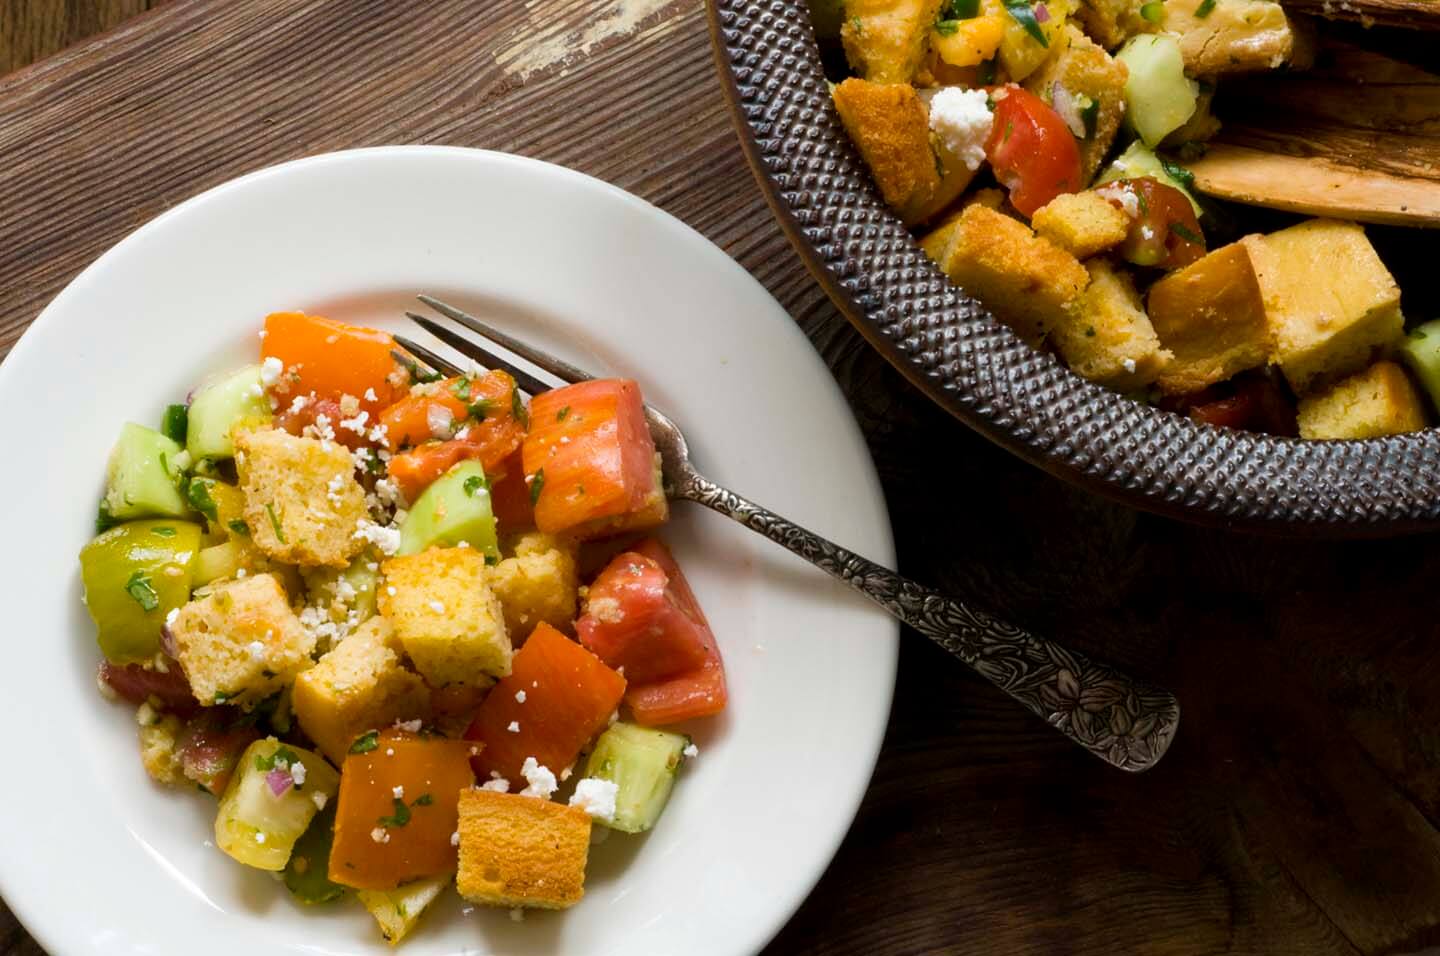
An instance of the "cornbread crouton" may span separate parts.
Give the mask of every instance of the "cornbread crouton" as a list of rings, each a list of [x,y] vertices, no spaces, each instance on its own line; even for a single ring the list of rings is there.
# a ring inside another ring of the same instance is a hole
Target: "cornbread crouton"
[[[1421,430],[1426,426],[1423,400],[1403,370],[1393,362],[1382,361],[1323,390],[1302,398],[1298,407],[1298,423],[1301,436],[1307,439],[1365,439]]]
[[[930,209],[941,184],[937,161],[931,146],[927,111],[914,88],[905,83],[883,84],[849,77],[833,89],[833,99],[842,122],[868,167],[884,199],[908,225],[919,222]]]
[[[324,565],[342,567],[362,548],[364,541],[354,535],[358,523],[367,517],[364,492],[354,477],[354,465],[350,453],[340,444],[293,436],[276,428],[239,433],[236,437],[236,464],[245,501],[244,516],[254,545],[274,560],[305,566]]]
[[[333,763],[341,765],[355,739],[369,730],[382,728],[398,720],[430,717],[430,691],[422,679],[404,667],[392,626],[384,617],[372,617],[294,681],[292,707],[301,727]]]
[[[577,579],[575,546],[570,540],[536,532],[520,535],[513,544],[512,555],[489,570],[489,583],[503,609],[506,629],[513,642],[519,642],[542,620],[563,631],[570,631],[576,614]]]
[[[167,786],[190,786],[190,781],[184,776],[181,759],[177,751],[178,739],[182,731],[181,721],[173,715],[167,715],[157,721],[140,727],[139,735],[142,763],[149,776],[157,783]]]
[[[1081,0],[1075,14],[1087,34],[1107,49],[1114,49],[1131,36],[1142,33],[1155,32],[1159,26],[1146,20],[1140,13],[1141,4],[1130,0]]]
[[[509,907],[566,908],[582,899],[592,819],[584,810],[539,798],[470,788],[459,793],[459,865],[457,884],[461,896],[472,903]]]
[[[1129,218],[1123,211],[1095,192],[1087,191],[1079,193],[1061,194],[1032,215],[1032,225],[1037,234],[1079,259],[1085,259],[1119,245],[1127,237],[1131,223]]]
[[[1242,240],[1213,251],[1187,267],[1168,274],[1149,289],[1148,315],[1162,345],[1173,353],[1173,358],[1156,380],[1166,394],[1191,394],[1244,370],[1266,363],[1270,350],[1270,338],[1260,289],[1251,255],[1251,242]]]
[[[1077,136],[1082,170],[1081,184],[1089,184],[1112,145],[1125,113],[1124,91],[1128,75],[1127,67],[1113,58],[1074,26],[1066,24],[1051,45],[1051,53],[1038,70],[1025,80],[1023,86],[1049,104],[1054,106],[1057,84],[1065,90],[1082,112],[1086,101],[1097,104],[1093,129],[1087,129],[1084,136]]]
[[[964,290],[975,296],[1030,344],[1038,346],[1053,327],[1065,321],[1077,305],[1089,278],[1083,266],[1075,258],[1046,239],[1035,236],[1028,226],[982,204],[967,205],[956,224],[950,243],[939,259],[942,270]]]
[[[453,874],[444,876],[418,879],[391,890],[356,890],[356,896],[375,919],[385,939],[393,946],[402,941],[414,928],[423,912],[454,879]]]
[[[503,610],[488,583],[483,554],[471,548],[432,548],[418,554],[391,558],[382,567],[384,583],[378,596],[380,613],[389,620],[417,671],[435,688],[454,683],[470,684],[509,674],[512,649],[505,627]]]
[[[1317,218],[1253,240],[1252,254],[1275,348],[1274,358],[1297,394],[1367,366],[1379,350],[1400,340],[1404,329],[1398,287],[1368,241],[1360,224]]]
[[[1051,339],[1069,367],[1083,377],[1114,389],[1126,391],[1144,387],[1152,383],[1170,361],[1172,353],[1162,348],[1128,272],[1103,259],[1095,259],[1085,264],[1091,280],[1082,297],[1079,309],[1072,318],[1055,326]]]
[[[845,0],[844,9],[846,19],[841,28],[841,37],[847,59],[855,72],[865,79],[878,83],[909,84],[923,58],[929,31],[937,17],[942,0]]]
[[[315,637],[304,629],[291,608],[284,590],[273,575],[262,574],[214,586],[208,595],[194,599],[178,610],[169,627],[175,643],[177,658],[189,680],[194,696],[203,705],[229,703],[248,708],[284,688],[310,666]]]
[[[1296,70],[1312,66],[1315,50],[1315,32],[1308,20],[1287,13],[1282,5],[1272,0],[1214,0],[1205,16],[1196,16],[1197,10],[1209,0],[1164,0],[1162,22],[1163,30],[1178,35],[1186,73],[1197,76],[1269,70],[1288,65]]]
[[[932,229],[919,239],[920,246],[933,261],[939,263],[959,227],[959,222],[965,208],[975,203],[998,211],[1007,198],[1003,190],[995,188],[982,188],[965,197],[960,208],[946,215]]]

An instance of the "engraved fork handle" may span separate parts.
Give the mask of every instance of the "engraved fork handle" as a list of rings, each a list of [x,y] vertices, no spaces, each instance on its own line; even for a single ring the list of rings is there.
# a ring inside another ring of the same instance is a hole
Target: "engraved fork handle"
[[[907,579],[729,491],[688,468],[674,487],[674,496],[700,503],[759,533],[858,590],[905,623],[936,642],[1080,746],[1121,770],[1140,772],[1154,765],[1168,749],[1179,723],[1179,703],[1167,690],[1135,679],[1105,664],[1041,638]]]

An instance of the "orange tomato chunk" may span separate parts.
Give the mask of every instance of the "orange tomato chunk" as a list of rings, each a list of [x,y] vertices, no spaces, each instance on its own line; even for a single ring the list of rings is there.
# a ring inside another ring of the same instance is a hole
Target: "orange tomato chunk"
[[[398,347],[391,335],[377,330],[362,328],[325,318],[297,312],[273,313],[266,318],[261,351],[262,358],[277,358],[286,371],[272,391],[283,397],[315,394],[318,399],[336,399],[349,394],[360,401],[361,408],[373,416],[392,402],[401,389],[397,382],[404,383],[396,371],[403,371],[390,353]]]

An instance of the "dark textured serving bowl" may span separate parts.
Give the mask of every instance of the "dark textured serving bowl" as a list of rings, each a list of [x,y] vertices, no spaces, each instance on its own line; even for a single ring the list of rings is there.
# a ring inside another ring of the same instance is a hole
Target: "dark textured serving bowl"
[[[1149,511],[1207,523],[1287,534],[1377,536],[1440,528],[1440,429],[1366,441],[1310,442],[1198,425],[1187,418],[1132,401],[1078,377],[1053,356],[1033,350],[943,276],[881,200],[833,110],[805,0],[708,0],[711,31],[721,77],[748,158],[781,225],[829,296],[872,345],[943,408],[997,443],[1067,481]]]

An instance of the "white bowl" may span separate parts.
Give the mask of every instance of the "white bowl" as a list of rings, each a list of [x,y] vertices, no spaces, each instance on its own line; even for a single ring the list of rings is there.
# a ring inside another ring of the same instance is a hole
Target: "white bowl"
[[[51,303],[0,367],[0,423],[7,451],[0,481],[8,545],[0,555],[8,656],[0,681],[0,726],[7,727],[0,805],[0,891],[26,927],[55,956],[86,954],[382,953],[389,949],[357,902],[306,909],[266,874],[238,866],[211,845],[214,799],[152,785],[139,764],[132,710],[96,694],[94,630],[80,602],[76,554],[90,534],[106,456],[123,420],[152,423],[206,373],[254,359],[261,320],[270,310],[299,309],[398,330],[416,292],[431,292],[588,367],[639,379],[648,398],[685,425],[697,463],[709,476],[881,562],[894,561],[888,521],[872,462],[839,390],[792,321],[753,279],[694,231],[638,199],[568,170],[500,153],[406,146],[325,155],[260,171],[194,198],[135,232],[91,266]],[[666,532],[720,638],[733,692],[727,713],[694,729],[701,755],[688,765],[660,825],[644,838],[615,835],[592,851],[585,899],[573,909],[512,922],[505,911],[464,911],[452,892],[402,945],[404,953],[735,954],[755,952],[779,929],[822,873],[850,822],[874,767],[893,691],[898,626],[881,611],[802,561],[700,507],[682,504]]]

